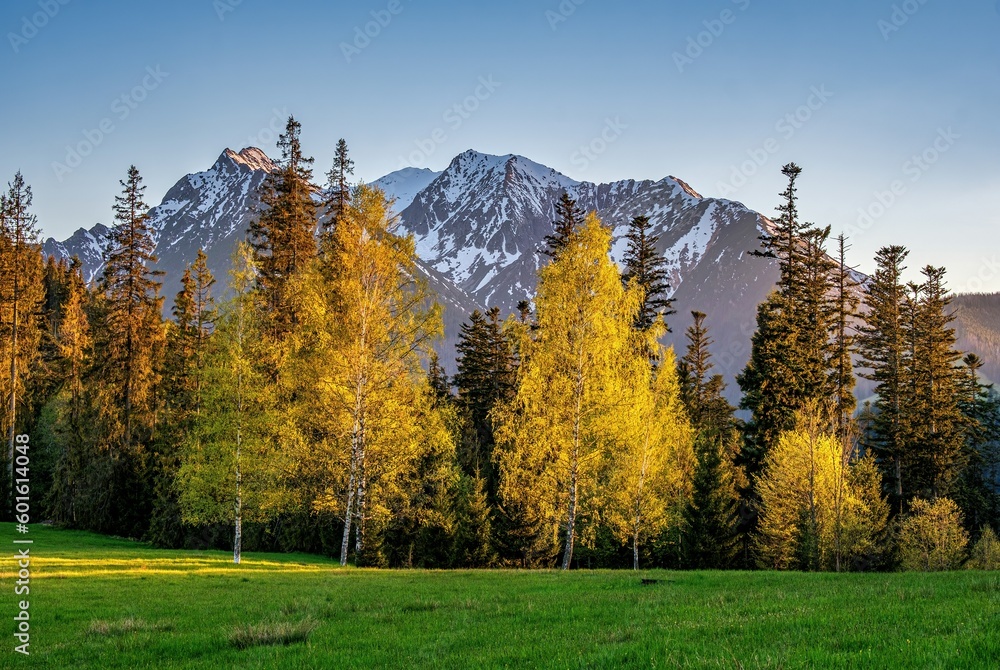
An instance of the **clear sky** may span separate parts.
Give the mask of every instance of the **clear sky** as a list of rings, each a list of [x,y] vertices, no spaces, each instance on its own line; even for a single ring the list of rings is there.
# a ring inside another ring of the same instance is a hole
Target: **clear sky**
[[[899,242],[911,248],[910,266],[947,265],[952,289],[1000,291],[1000,4],[997,0],[694,0],[614,2],[610,0],[511,0],[495,3],[419,0],[283,0],[176,0],[169,2],[54,0],[5,0],[0,6],[0,69],[4,86],[0,117],[0,178],[7,182],[19,168],[35,191],[35,209],[45,234],[63,238],[79,227],[110,221],[114,195],[131,162],[139,166],[152,205],[184,174],[208,168],[223,149],[256,144],[274,155],[275,132],[290,112],[302,122],[305,150],[316,157],[317,176],[328,170],[337,137],[347,138],[361,179],[372,180],[408,164],[441,169],[463,149],[522,154],[575,178],[596,181],[676,175],[704,195],[729,197],[771,215],[783,186],[779,166],[793,160],[802,165],[801,208],[806,218],[853,235],[854,261],[866,271],[878,246]]]

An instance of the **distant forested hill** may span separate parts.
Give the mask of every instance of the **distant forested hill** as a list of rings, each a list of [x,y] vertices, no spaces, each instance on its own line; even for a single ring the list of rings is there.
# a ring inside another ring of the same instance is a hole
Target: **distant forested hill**
[[[957,311],[956,330],[959,339],[958,346],[960,350],[977,354],[986,361],[982,372],[993,382],[1000,383],[1000,293],[992,294],[974,294],[960,295],[955,298],[953,304]]]

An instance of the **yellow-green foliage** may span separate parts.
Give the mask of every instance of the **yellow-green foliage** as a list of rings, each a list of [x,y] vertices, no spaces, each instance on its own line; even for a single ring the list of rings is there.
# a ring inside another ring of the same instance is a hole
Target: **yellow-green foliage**
[[[816,419],[801,417],[797,429],[783,434],[766,459],[765,470],[759,483],[762,511],[757,546],[762,567],[781,569],[796,567],[830,569],[846,569],[851,558],[872,551],[886,524],[889,509],[880,496],[880,478],[874,463],[869,459],[850,464],[850,452],[837,439],[819,430]],[[797,553],[805,541],[815,545],[815,565],[800,565]]]
[[[608,524],[619,541],[631,543],[635,554],[642,539],[653,535],[678,521],[683,503],[690,494],[696,460],[693,449],[693,431],[681,401],[675,356],[672,347],[661,351],[659,366],[654,375],[645,356],[633,356],[633,380],[622,391],[623,404],[615,410],[615,420],[605,437],[605,481],[602,485],[603,520]]]
[[[642,298],[636,286],[624,289],[617,266],[609,258],[611,234],[592,213],[581,228],[572,234],[554,262],[541,270],[536,301],[537,328],[526,332],[520,343],[522,362],[515,400],[496,411],[501,496],[535,531],[536,551],[551,554],[562,530],[595,513],[599,481],[606,452],[632,407],[630,386],[634,383],[632,365],[641,352],[634,342],[632,325]],[[566,533],[564,558],[572,552],[573,533]]]
[[[324,243],[321,258],[298,278],[292,290],[301,319],[290,354],[282,364],[281,375],[294,400],[291,411],[303,437],[296,455],[299,479],[312,507],[345,515],[351,505],[364,524],[382,524],[389,518],[392,501],[405,505],[408,477],[419,457],[432,453],[446,455],[455,448],[440,411],[433,408],[421,360],[442,328],[439,308],[433,301],[424,282],[416,280],[414,239],[393,234],[396,222],[385,194],[380,189],[360,186]]]
[[[967,569],[994,571],[1000,570],[1000,542],[991,527],[983,527],[980,538],[972,548],[970,557],[966,565]]]
[[[935,571],[952,570],[958,568],[965,555],[965,550],[968,543],[968,536],[961,524],[961,513],[957,505],[949,498],[939,498],[933,501],[918,499],[913,501],[910,514],[901,524],[899,539],[901,565],[904,570],[913,571]]]

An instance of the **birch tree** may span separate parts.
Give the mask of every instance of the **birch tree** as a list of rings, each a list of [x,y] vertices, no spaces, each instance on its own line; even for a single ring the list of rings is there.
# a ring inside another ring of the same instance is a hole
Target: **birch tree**
[[[501,497],[538,528],[540,534],[552,537],[562,533],[562,569],[570,569],[580,520],[593,512],[607,435],[622,401],[623,372],[621,362],[634,354],[632,330],[643,296],[636,286],[623,287],[618,268],[609,257],[611,234],[592,213],[580,229],[573,230],[551,264],[540,270],[536,306],[537,327],[520,344],[522,363],[515,399],[498,409],[498,461],[501,473]]]
[[[617,412],[618,422],[610,425],[611,431],[606,437],[606,482],[603,486],[605,513],[603,517],[619,541],[632,544],[634,570],[639,569],[639,549],[642,541],[679,522],[683,503],[690,494],[695,466],[693,447],[693,431],[681,401],[675,356],[672,348],[661,349],[657,357],[661,364],[653,372],[644,354],[631,363],[636,384],[626,391],[630,401]]]

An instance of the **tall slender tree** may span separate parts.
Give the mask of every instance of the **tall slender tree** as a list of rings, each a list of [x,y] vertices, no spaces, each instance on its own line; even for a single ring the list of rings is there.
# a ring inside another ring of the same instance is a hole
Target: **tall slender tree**
[[[354,162],[349,156],[347,143],[342,137],[337,144],[331,169],[327,174],[328,184],[328,195],[325,203],[328,208],[328,219],[324,224],[326,228],[337,225],[335,224],[344,214],[351,196],[351,189],[349,177],[354,174]]]
[[[643,291],[644,301],[636,321],[636,327],[641,330],[648,330],[658,318],[664,318],[675,313],[672,308],[673,300],[667,297],[670,290],[666,260],[656,249],[659,237],[650,232],[650,221],[648,216],[638,216],[631,219],[626,237],[629,243],[623,260],[624,270],[622,277],[623,282],[627,283],[634,280]]]
[[[834,274],[834,325],[835,329],[833,343],[833,382],[837,436],[842,442],[848,439],[854,432],[851,427],[852,418],[857,407],[857,400],[854,392],[856,384],[854,372],[853,357],[856,348],[855,323],[858,316],[859,296],[858,298],[859,285],[853,276],[854,269],[847,264],[846,256],[849,249],[845,237],[842,233],[837,239],[837,264]]]
[[[36,218],[30,211],[32,203],[32,192],[21,173],[17,171],[6,195],[0,195],[0,327],[4,341],[3,361],[6,365],[6,383],[1,386],[5,396],[3,425],[7,444],[7,473],[12,481],[14,457],[15,439],[18,428],[18,410],[28,378],[32,371],[30,363],[37,356],[41,332],[38,318],[43,298],[42,287],[43,266]]]
[[[288,332],[296,321],[289,294],[288,283],[295,274],[304,270],[317,255],[316,227],[317,223],[317,208],[312,198],[313,190],[311,183],[313,158],[304,155],[301,144],[301,124],[293,117],[289,117],[284,134],[279,136],[278,145],[282,155],[276,170],[268,176],[262,186],[260,197],[263,210],[249,228],[250,242],[256,254],[257,281],[267,303],[269,315],[274,324],[273,334],[277,336]]]
[[[569,196],[568,192],[564,191],[555,206],[556,219],[553,223],[553,232],[544,238],[546,247],[541,253],[554,259],[566,245],[572,234],[581,227],[584,221],[584,214],[578,206],[576,201]]]
[[[908,328],[903,314],[906,291],[902,278],[907,250],[899,245],[880,248],[876,256],[877,269],[866,286],[864,298],[865,303],[864,322],[859,329],[858,346],[861,359],[862,376],[874,382],[877,398],[874,404],[874,415],[866,447],[873,450],[882,468],[885,480],[892,488],[891,505],[894,512],[901,512],[904,504],[904,459],[907,449],[907,436],[910,430],[910,414],[906,405],[908,374],[907,346]]]

